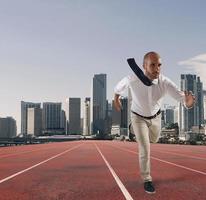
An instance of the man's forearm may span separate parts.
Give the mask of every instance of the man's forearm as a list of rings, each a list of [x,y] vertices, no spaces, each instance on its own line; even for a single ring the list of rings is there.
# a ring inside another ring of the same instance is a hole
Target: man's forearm
[[[114,101],[119,101],[119,99],[120,95],[115,93],[114,97]]]
[[[119,100],[120,95],[115,93],[114,98],[114,105],[117,111],[120,111],[121,109],[121,105],[120,98]]]
[[[185,93],[185,105],[188,109],[193,108],[193,107],[195,103],[195,97],[190,90],[189,92],[187,91],[183,92]]]

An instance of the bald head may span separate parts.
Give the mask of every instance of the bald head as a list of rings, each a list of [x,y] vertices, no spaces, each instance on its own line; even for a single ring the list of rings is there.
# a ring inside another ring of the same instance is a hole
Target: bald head
[[[158,78],[158,77],[160,73],[161,59],[159,54],[155,52],[147,52],[149,53],[145,54],[143,61],[143,66],[145,70],[145,75],[152,80]]]
[[[145,62],[149,59],[155,59],[153,58],[159,59],[160,57],[160,55],[156,52],[153,51],[149,52],[144,55],[143,64],[144,66],[145,64]]]

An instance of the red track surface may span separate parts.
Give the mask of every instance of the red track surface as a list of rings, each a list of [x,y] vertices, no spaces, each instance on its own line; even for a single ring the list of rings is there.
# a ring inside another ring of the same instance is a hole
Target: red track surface
[[[146,199],[153,200],[206,200],[206,146],[185,146],[177,145],[155,144],[151,144],[151,160],[153,181],[156,188],[156,193],[152,195],[145,193],[143,187],[139,174],[137,143],[109,141],[76,141],[72,142],[54,143],[46,144],[0,148],[0,199],[3,200],[31,200],[51,200],[74,199],[81,200],[85,199],[96,200],[124,200],[126,195],[129,199],[146,200]],[[117,181],[114,179],[116,173]],[[113,176],[111,172],[113,169]]]

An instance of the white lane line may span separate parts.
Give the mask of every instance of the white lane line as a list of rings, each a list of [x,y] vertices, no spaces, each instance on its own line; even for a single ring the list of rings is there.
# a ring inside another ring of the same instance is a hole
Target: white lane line
[[[185,154],[172,152],[167,151],[163,150],[159,150],[153,149],[153,151],[157,151],[163,153],[171,154],[175,155],[182,156],[186,157],[191,158],[202,160],[206,160],[206,158],[199,157],[193,156],[189,156]]]
[[[38,151],[50,149],[54,148],[54,144],[51,144],[49,147],[40,149],[36,149],[29,151],[24,152],[14,153],[4,155],[0,155],[0,159],[5,158],[12,156],[24,154]],[[71,143],[75,143],[71,141],[70,145]],[[58,146],[60,146],[59,144]]]
[[[179,153],[174,152],[166,151],[163,149],[161,149],[157,147],[159,149],[155,149],[154,145],[153,147],[152,145],[152,151],[157,151],[163,153],[174,154],[175,155],[182,156],[195,159],[198,160],[196,159],[202,160],[206,160],[206,158],[195,156],[189,156],[185,154]]]
[[[204,175],[206,175],[206,173],[201,171],[197,170],[187,167],[186,167],[182,165],[177,164],[167,161],[161,159],[151,156],[152,159],[165,163],[175,166],[181,168],[194,172]],[[108,145],[113,147],[116,148],[121,149],[121,150],[129,152],[134,154],[138,154],[137,152],[133,151],[118,147],[112,146],[114,145]]]
[[[14,174],[5,178],[0,180],[0,183],[2,183],[19,175],[36,167],[49,161],[62,155],[77,148],[82,145],[84,144],[79,144],[81,145],[78,145],[69,149],[65,151],[63,151],[63,152],[51,157],[50,158],[43,161],[37,164],[25,169]]]
[[[133,199],[123,184],[115,172],[106,159],[99,148],[96,144],[95,142],[95,145],[98,151],[102,157],[104,161],[109,169],[117,184],[121,190],[126,199],[127,200],[133,200]]]
[[[9,157],[13,156],[20,155],[24,154],[38,151],[50,149],[55,147],[50,147],[48,148],[37,149],[25,152],[15,153],[4,155],[0,156],[0,159]]]

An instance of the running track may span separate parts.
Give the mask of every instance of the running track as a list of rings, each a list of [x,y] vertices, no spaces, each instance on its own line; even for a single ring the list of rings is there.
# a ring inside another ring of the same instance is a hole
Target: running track
[[[151,144],[151,160],[153,181],[156,187],[156,193],[151,195],[144,192],[142,182],[139,175],[137,143],[112,141],[72,141],[74,142],[51,143],[46,144],[5,147],[0,148],[0,200],[64,200],[77,200],[121,200],[125,199],[132,200],[160,200],[206,200],[206,146],[196,146],[157,144]]]

